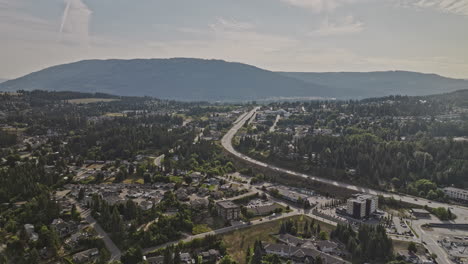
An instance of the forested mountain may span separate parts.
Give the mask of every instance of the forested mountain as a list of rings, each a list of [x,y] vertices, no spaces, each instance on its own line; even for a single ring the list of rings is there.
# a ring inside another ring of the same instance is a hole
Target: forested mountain
[[[433,95],[427,97],[427,98],[434,99],[438,99],[448,104],[453,104],[457,106],[464,107],[468,107],[468,89],[463,89],[465,90],[459,90],[454,92],[441,94]]]
[[[90,60],[55,66],[12,80],[0,84],[0,91],[34,90],[96,92],[127,96],[151,96],[160,98],[193,101],[239,101],[288,98],[321,97],[344,99],[349,98],[366,98],[399,94],[404,95],[425,95],[448,92],[468,88],[468,81],[448,78],[433,74],[397,71],[360,73],[353,72],[319,73],[273,72],[245,64],[222,61],[185,58],[168,59],[103,60]]]
[[[414,96],[450,92],[462,89],[468,89],[468,81],[466,80],[449,78],[434,74],[426,74],[414,72],[400,71],[384,71],[380,72],[329,72],[323,73],[301,72],[282,72],[283,76],[293,77],[308,82],[325,86],[333,87],[340,91],[339,98],[360,98],[375,97],[400,94]]]
[[[300,97],[309,96],[326,96],[330,89],[285,76],[280,74],[244,64],[227,62],[218,60],[209,60],[177,58],[175,59],[147,59],[125,60],[90,60],[52,67],[0,84],[0,90],[12,91],[21,90],[32,90],[36,89],[45,90],[89,92],[100,92],[118,95],[143,96],[147,95],[167,99],[190,100],[207,100],[211,101],[222,100],[252,100],[275,97],[292,96]]]

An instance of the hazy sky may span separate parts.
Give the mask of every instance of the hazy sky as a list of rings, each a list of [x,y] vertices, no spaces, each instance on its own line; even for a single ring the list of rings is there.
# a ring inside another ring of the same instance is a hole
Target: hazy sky
[[[0,77],[14,78],[48,66],[85,59],[98,58],[152,58],[185,57],[212,58],[243,62],[272,70],[295,71],[346,71],[405,70],[436,73],[452,77],[468,78],[468,0],[163,0],[0,0]]]

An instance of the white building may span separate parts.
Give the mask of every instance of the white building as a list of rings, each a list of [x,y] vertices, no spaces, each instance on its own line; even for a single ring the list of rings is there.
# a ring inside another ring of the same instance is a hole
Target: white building
[[[468,201],[468,190],[451,187],[447,187],[443,189],[444,192],[449,198],[454,199],[466,201]]]
[[[361,194],[354,196],[354,197],[347,200],[347,213],[355,218],[361,218],[368,217],[378,209],[378,197],[373,195],[365,195]]]

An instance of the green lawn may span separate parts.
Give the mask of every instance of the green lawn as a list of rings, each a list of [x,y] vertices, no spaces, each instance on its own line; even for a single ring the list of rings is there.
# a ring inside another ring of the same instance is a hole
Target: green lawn
[[[175,183],[179,183],[183,182],[183,178],[179,176],[171,176],[169,177],[171,182]]]
[[[199,225],[195,225],[192,229],[192,234],[195,235],[211,231],[212,230],[208,225],[204,224],[197,224]]]

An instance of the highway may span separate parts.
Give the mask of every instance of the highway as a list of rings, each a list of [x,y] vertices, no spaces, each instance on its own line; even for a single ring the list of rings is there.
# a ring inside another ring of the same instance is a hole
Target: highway
[[[468,223],[468,208],[463,206],[459,206],[442,203],[408,195],[391,193],[351,184],[332,180],[322,177],[302,173],[282,168],[256,160],[241,153],[234,149],[232,142],[235,135],[242,126],[248,121],[250,122],[260,107],[256,107],[242,116],[234,123],[232,128],[224,135],[221,141],[223,147],[234,156],[255,165],[273,170],[277,172],[299,177],[307,178],[311,180],[362,193],[365,193],[375,195],[379,195],[419,206],[426,206],[434,208],[439,207],[450,208],[453,213],[457,215],[457,219],[450,222],[454,223]],[[424,242],[430,244],[430,248],[438,255],[438,263],[450,263],[442,249],[436,244],[431,236],[425,233],[422,238],[429,240]]]

